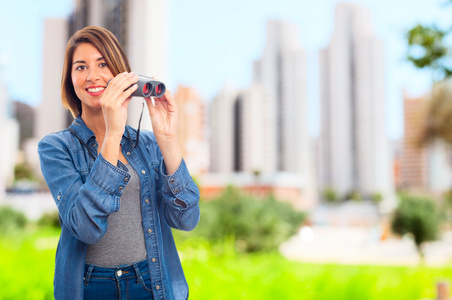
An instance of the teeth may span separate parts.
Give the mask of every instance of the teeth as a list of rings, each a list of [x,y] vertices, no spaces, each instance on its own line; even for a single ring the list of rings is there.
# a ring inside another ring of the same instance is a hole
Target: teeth
[[[96,93],[100,91],[106,89],[103,87],[98,87],[94,88],[88,88],[87,91],[92,93]]]

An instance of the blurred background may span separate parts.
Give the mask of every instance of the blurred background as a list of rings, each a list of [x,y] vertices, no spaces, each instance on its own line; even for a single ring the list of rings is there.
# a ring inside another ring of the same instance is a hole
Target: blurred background
[[[60,86],[65,47],[71,34],[88,25],[103,26],[113,32],[122,45],[135,72],[162,80],[174,95],[180,111],[179,132],[184,158],[201,191],[201,222],[191,233],[174,232],[193,299],[449,299],[452,276],[452,85],[449,79],[452,74],[452,0],[358,0],[345,2],[336,0],[223,1],[191,0],[16,0],[0,2],[0,269],[9,271],[0,273],[0,299],[52,299],[54,258],[60,229],[55,205],[42,177],[36,145],[46,134],[64,129],[72,122],[72,117],[61,105]],[[142,100],[134,99],[129,107],[129,125],[137,127]],[[148,117],[141,126],[152,130]]]

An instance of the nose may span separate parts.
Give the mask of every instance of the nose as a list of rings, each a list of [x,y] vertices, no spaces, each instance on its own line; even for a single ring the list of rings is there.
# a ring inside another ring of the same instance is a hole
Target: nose
[[[97,68],[89,68],[88,70],[87,81],[89,81],[93,82],[99,79],[100,77],[100,76],[97,70],[95,69]]]

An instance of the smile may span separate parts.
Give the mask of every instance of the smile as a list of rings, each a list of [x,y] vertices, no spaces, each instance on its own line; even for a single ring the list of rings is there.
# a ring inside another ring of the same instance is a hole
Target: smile
[[[90,93],[97,93],[102,91],[105,90],[105,87],[97,87],[93,88],[87,88],[86,90]]]

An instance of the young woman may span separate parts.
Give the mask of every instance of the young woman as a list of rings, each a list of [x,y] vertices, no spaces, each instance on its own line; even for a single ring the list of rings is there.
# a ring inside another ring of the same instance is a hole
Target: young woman
[[[188,299],[188,288],[170,229],[191,230],[197,225],[200,216],[198,188],[190,176],[181,154],[177,136],[177,108],[169,90],[160,98],[146,100],[154,131],[137,131],[126,124],[128,103],[132,101],[130,96],[137,88],[138,76],[132,72],[123,50],[112,33],[101,27],[89,26],[75,33],[68,42],[63,69],[61,93],[63,105],[70,110],[75,119],[68,129],[47,135],[40,143],[38,148],[42,172],[58,208],[62,230],[56,255],[54,290],[55,299]]]

